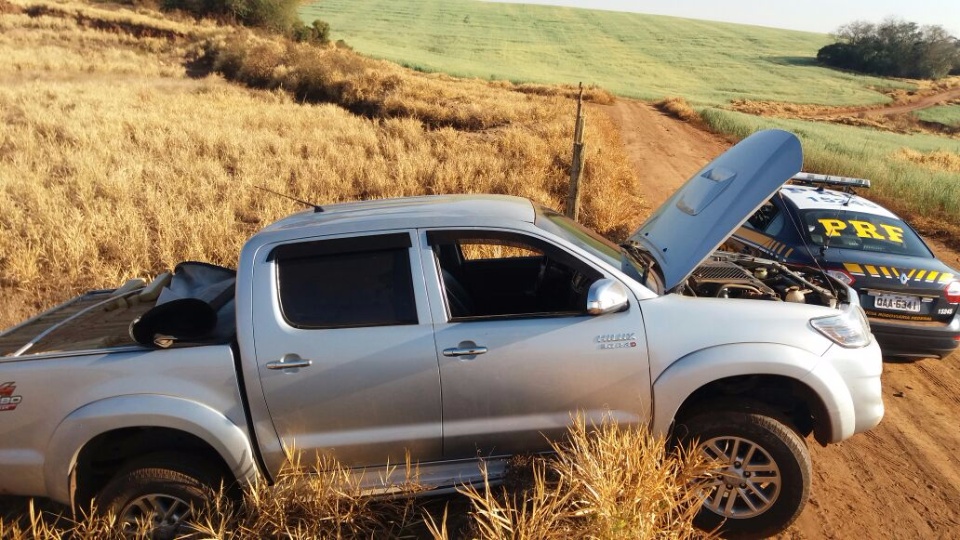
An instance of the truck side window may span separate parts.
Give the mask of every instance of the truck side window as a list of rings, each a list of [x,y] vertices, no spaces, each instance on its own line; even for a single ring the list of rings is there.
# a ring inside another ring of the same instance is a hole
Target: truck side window
[[[451,319],[466,320],[476,318],[576,315],[585,313],[586,296],[591,283],[600,277],[600,273],[557,247],[538,239],[515,233],[496,231],[469,230],[465,231],[428,231],[428,239],[435,255]]]
[[[771,236],[777,236],[781,231],[785,221],[783,213],[772,201],[767,201],[743,224],[748,228],[757,230]]]
[[[751,229],[762,231],[769,225],[778,212],[778,210],[772,202],[767,201],[746,221],[745,226]]]
[[[274,249],[270,256],[276,260],[280,306],[284,319],[295,328],[334,328],[413,324],[418,323],[411,271],[409,249],[411,242],[408,234],[387,235],[316,241],[285,245]]]

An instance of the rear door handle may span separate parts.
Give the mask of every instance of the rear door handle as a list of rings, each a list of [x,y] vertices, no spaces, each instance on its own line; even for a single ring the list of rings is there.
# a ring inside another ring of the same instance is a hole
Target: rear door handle
[[[302,358],[296,354],[285,354],[280,360],[268,362],[266,365],[267,368],[273,370],[280,370],[287,369],[308,367],[312,365],[312,360]]]

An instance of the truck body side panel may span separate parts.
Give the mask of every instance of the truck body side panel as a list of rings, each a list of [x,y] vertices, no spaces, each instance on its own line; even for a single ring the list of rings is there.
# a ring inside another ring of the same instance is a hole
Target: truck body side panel
[[[221,420],[245,432],[246,426],[230,346],[222,345],[162,350],[141,349],[124,352],[98,351],[94,353],[69,356],[42,355],[11,358],[0,361],[0,380],[18,399],[15,407],[0,410],[0,423],[6,436],[0,438],[0,493],[51,496],[50,487],[59,495],[67,492],[68,478],[73,463],[56,463],[57,459],[74,459],[84,443],[101,433],[86,427],[97,424],[94,417],[87,417],[83,431],[58,442],[53,436],[64,421],[79,409],[110,398],[125,397],[100,411],[104,415],[124,415],[126,425],[167,427],[189,424],[189,419],[176,417],[184,411],[176,407],[151,411],[145,408],[142,418],[133,412],[140,395],[152,401],[164,396],[194,403],[200,408],[218,412]],[[78,448],[52,447],[67,441]],[[203,440],[205,433],[192,433]],[[47,478],[55,470],[57,478]],[[111,424],[111,428],[123,427]]]

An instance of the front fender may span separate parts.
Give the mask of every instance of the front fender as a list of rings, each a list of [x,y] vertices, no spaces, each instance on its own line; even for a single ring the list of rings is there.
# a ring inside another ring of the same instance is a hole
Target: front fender
[[[822,430],[827,429],[829,441],[837,441],[852,435],[855,418],[853,402],[846,384],[840,374],[824,358],[798,348],[774,343],[740,343],[707,348],[692,353],[671,364],[656,380],[653,386],[654,402],[653,429],[655,433],[665,435],[669,432],[679,409],[694,392],[710,383],[724,378],[749,375],[772,375],[793,379],[805,385],[819,398],[828,418],[818,420],[829,422],[829,426],[818,426],[818,441]]]
[[[70,503],[69,479],[81,449],[96,436],[118,429],[140,427],[168,428],[188,433],[204,441],[219,454],[238,480],[251,482],[258,474],[251,444],[245,432],[221,413],[201,403],[177,397],[150,394],[118,396],[97,401],[75,410],[58,425],[47,446],[47,456],[44,462],[44,479],[48,496],[53,500],[66,504]]]

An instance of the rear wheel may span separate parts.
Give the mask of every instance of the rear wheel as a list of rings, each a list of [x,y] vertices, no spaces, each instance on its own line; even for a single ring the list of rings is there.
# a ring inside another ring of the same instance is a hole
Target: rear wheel
[[[764,538],[781,532],[797,518],[808,498],[812,471],[809,453],[802,438],[783,421],[772,415],[750,411],[722,411],[697,415],[683,422],[677,429],[682,441],[688,443],[697,440],[699,450],[707,457],[720,463],[721,471],[704,486],[702,509],[695,519],[695,525],[706,530],[719,530],[724,536],[740,538]]]
[[[215,466],[191,456],[175,453],[158,453],[138,458],[125,465],[107,484],[96,497],[97,513],[115,515],[122,530],[133,536],[144,527],[150,531],[150,537],[156,539],[181,538],[190,533],[190,522],[196,510],[211,502],[216,495],[223,478]]]

